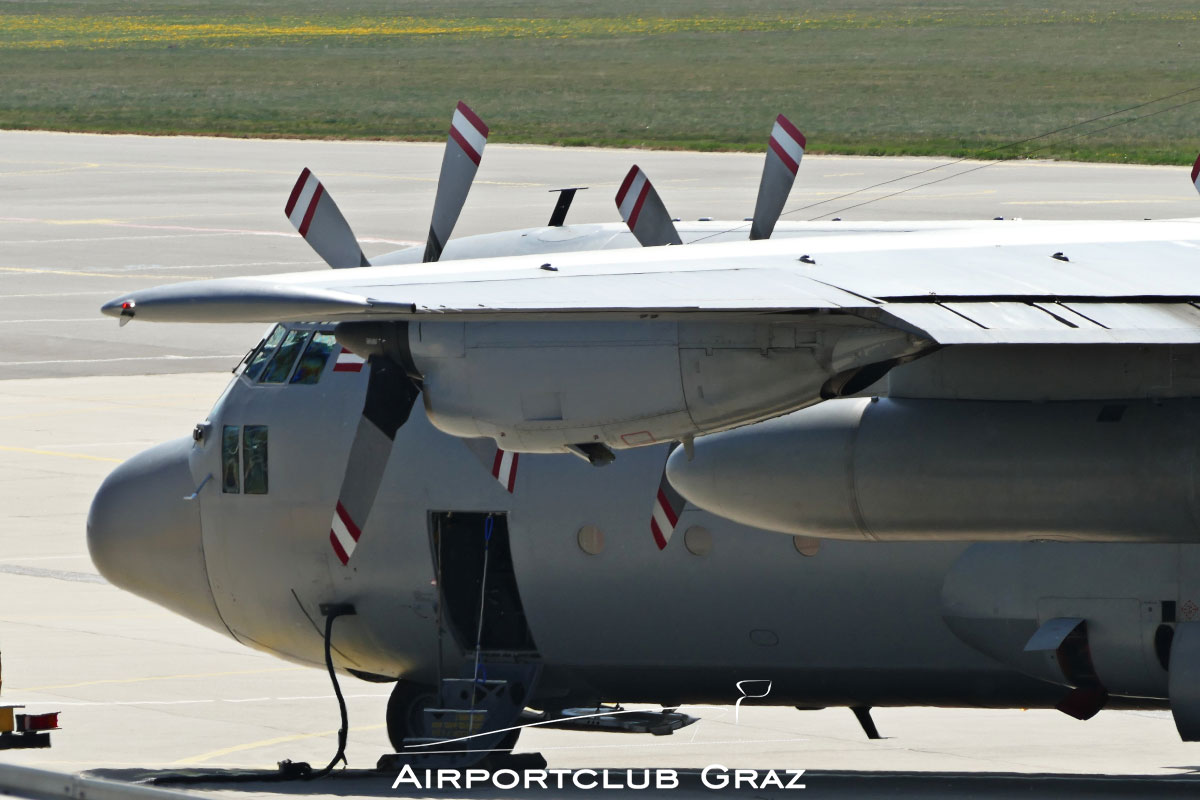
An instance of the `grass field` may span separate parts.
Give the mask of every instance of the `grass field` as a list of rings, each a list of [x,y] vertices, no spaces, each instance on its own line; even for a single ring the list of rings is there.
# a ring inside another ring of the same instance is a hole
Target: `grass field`
[[[717,0],[484,2],[480,0],[316,2],[310,0],[94,2],[10,2],[0,3],[0,127],[82,131],[430,139],[443,139],[453,102],[464,98],[489,122],[495,141],[704,149],[760,149],[775,113],[786,112],[808,134],[811,152],[973,155],[1192,87],[1198,90],[993,155],[1190,164],[1200,146],[1200,8],[1195,0],[1008,2],[945,2]]]

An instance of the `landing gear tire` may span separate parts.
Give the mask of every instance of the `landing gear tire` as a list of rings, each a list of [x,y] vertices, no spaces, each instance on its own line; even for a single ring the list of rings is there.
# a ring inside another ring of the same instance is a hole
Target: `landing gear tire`
[[[501,739],[493,746],[493,750],[484,760],[481,766],[490,769],[500,769],[506,767],[506,761],[511,755],[511,751],[515,748],[521,732],[520,728],[505,733]]]
[[[433,687],[400,679],[395,685],[387,703],[385,721],[389,740],[395,752],[404,751],[404,739],[424,736],[424,710],[436,703],[437,695]]]

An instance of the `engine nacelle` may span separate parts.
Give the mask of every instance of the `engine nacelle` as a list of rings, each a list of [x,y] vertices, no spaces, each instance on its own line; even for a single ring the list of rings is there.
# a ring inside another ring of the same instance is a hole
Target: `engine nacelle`
[[[931,343],[913,335],[848,316],[821,315],[820,326],[798,322],[725,323],[651,320],[620,322],[499,322],[348,323],[337,326],[339,342],[360,355],[385,354],[402,364],[420,383],[429,420],[442,431],[463,438],[491,437],[505,450],[521,452],[562,452],[564,448],[604,446],[619,449],[689,438],[780,415],[852,389],[883,374],[890,366],[924,351]]]
[[[854,540],[1040,540],[1200,542],[1200,506],[1197,489],[1200,400],[1030,403],[879,398],[838,399],[773,420],[696,440],[693,458],[677,450],[668,461],[667,475],[673,486],[692,504],[743,524],[797,535]]]

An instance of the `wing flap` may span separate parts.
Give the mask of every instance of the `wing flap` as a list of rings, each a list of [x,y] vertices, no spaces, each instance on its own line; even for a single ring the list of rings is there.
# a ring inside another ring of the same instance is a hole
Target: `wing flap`
[[[1073,302],[1061,305],[1074,314],[1068,316],[1056,305],[1015,301],[976,303],[891,303],[878,309],[875,318],[882,322],[923,334],[941,344],[1200,344],[1200,310],[1190,303],[1107,303]]]

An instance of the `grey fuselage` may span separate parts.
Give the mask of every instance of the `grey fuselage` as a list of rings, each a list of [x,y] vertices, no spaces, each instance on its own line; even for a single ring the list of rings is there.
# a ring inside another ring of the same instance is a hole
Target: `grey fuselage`
[[[1057,558],[1120,565],[1129,546],[1170,561],[1176,545],[893,543],[820,542],[744,527],[688,505],[668,548],[658,551],[648,528],[651,504],[668,452],[663,445],[628,450],[601,469],[570,456],[523,454],[514,493],[507,493],[463,442],[433,428],[419,403],[397,434],[376,506],[347,566],[330,548],[329,521],[366,388],[367,371],[340,372],[331,358],[316,384],[265,384],[236,376],[210,413],[199,441],[180,439],[132,460],[112,474],[98,495],[89,522],[89,542],[97,565],[110,580],[261,650],[311,666],[323,663],[320,603],[351,602],[358,615],[340,620],[333,639],[336,666],[361,676],[433,684],[440,669],[456,673],[472,656],[473,634],[444,615],[439,638],[438,589],[431,528],[450,511],[505,514],[515,587],[533,648],[488,657],[538,660],[544,667],[536,696],[547,705],[598,701],[681,703],[734,701],[740,680],[772,680],[772,703],[806,706],[850,705],[1053,706],[1067,691],[1051,666],[1024,660],[1019,648],[1039,625],[1038,597],[1056,593],[1081,598],[1106,597],[1102,572],[1076,574],[1068,587],[1051,578],[1028,585],[1019,563],[1032,546],[1043,566]],[[270,434],[266,494],[224,493],[221,484],[221,430],[265,424]],[[979,567],[979,548],[999,548],[997,572],[982,571],[995,596],[942,591],[948,574],[970,586],[980,582],[955,564]],[[1136,682],[1144,698],[1123,703],[1159,708],[1165,695],[1165,670],[1160,691],[1154,678]],[[1115,633],[1141,665],[1146,632],[1136,627]],[[1154,571],[1139,573],[1142,588],[1123,588],[1124,595],[1159,601]],[[127,508],[140,506],[162,510],[131,520]],[[456,576],[442,574],[448,591]]]

